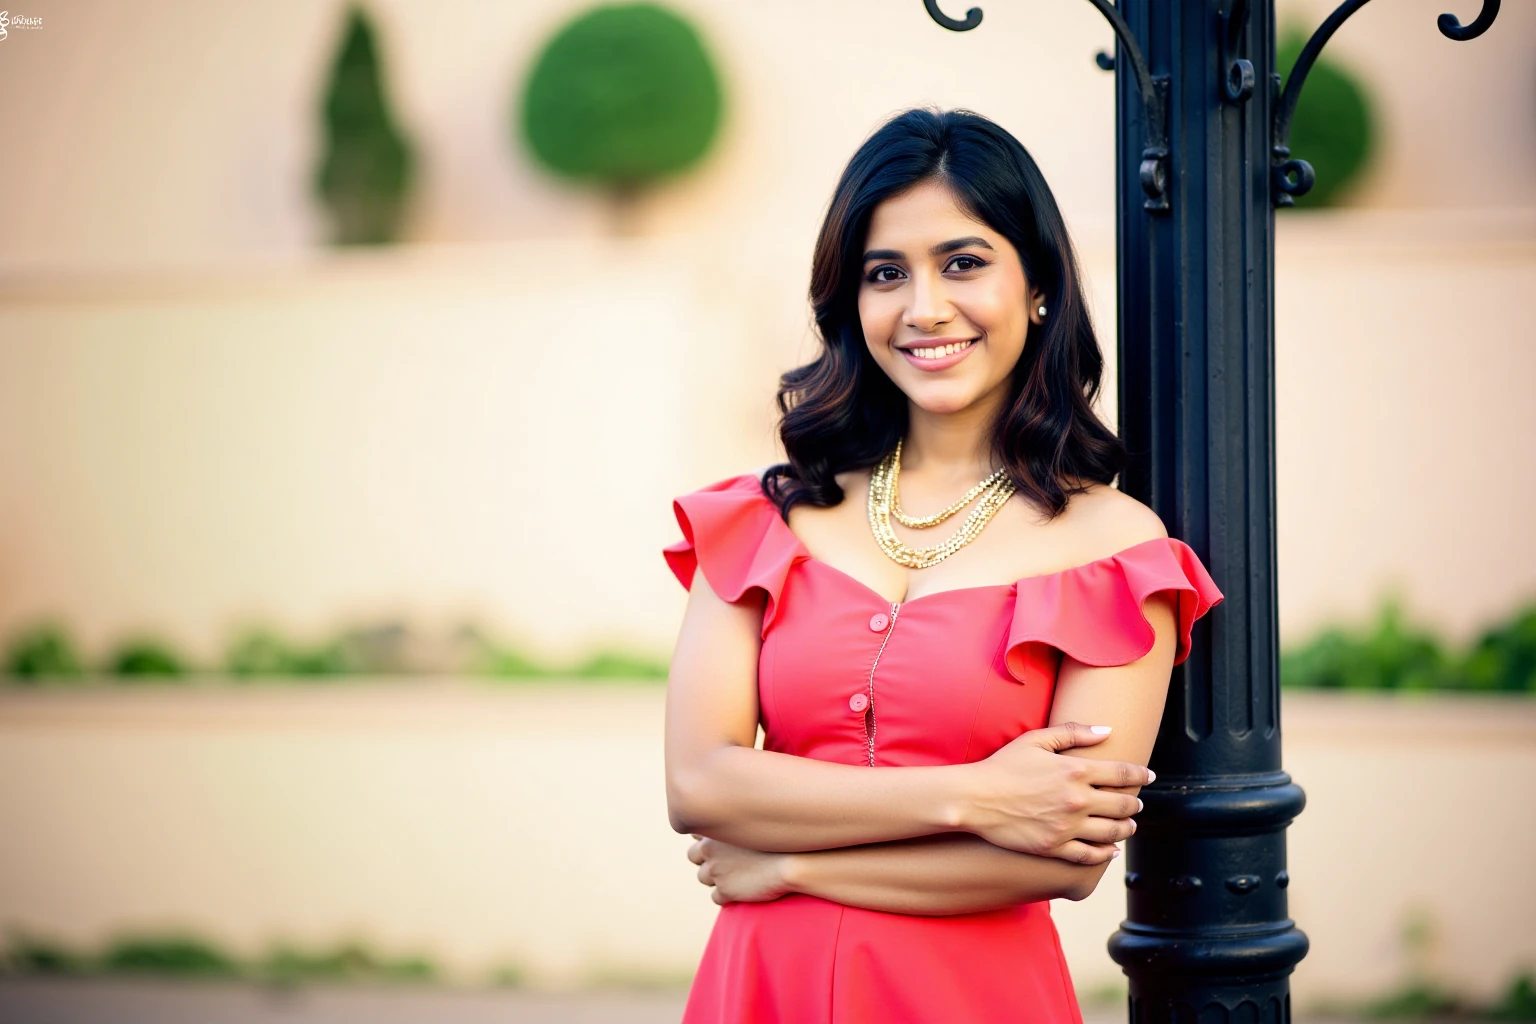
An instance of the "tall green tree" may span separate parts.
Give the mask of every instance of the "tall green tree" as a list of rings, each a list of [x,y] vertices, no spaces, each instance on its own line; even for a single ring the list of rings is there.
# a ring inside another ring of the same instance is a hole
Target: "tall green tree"
[[[331,218],[331,241],[339,245],[382,244],[397,240],[415,170],[415,155],[389,108],[375,30],[364,8],[353,4],[348,10],[340,47],[336,53],[323,100],[324,151],[312,182],[317,196],[325,203]]]
[[[720,79],[698,32],[681,16],[654,2],[604,4],[590,9],[561,28],[540,53],[525,84],[515,117],[517,128],[538,161],[555,174],[599,188],[611,196],[621,231],[627,228],[636,199],[652,184],[688,170],[704,156],[718,133],[723,105]]]

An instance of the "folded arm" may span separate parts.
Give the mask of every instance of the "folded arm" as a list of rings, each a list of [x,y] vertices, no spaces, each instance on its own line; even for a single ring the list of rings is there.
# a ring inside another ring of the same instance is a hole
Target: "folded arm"
[[[679,832],[703,833],[737,845],[765,851],[818,850],[940,833],[960,828],[961,766],[894,768],[877,771],[762,750],[754,747],[759,714],[756,681],[764,596],[731,604],[715,595],[701,572],[694,575],[688,606],[671,663],[666,704],[665,762],[670,823]]]
[[[941,915],[971,913],[1053,898],[1082,899],[1093,892],[1107,867],[1109,855],[1089,864],[1003,849],[967,831],[840,848],[780,854],[743,848],[700,836],[689,852],[701,882],[715,887],[715,902],[768,900],[795,891],[851,906],[904,914]],[[1138,661],[1123,666],[1093,667],[1063,658],[1050,717],[1054,725],[1071,720],[1111,723],[1114,730],[1105,742],[1063,751],[1081,758],[1120,757],[1143,765],[1150,756],[1166,695],[1176,643],[1174,596],[1166,592],[1149,597],[1144,610],[1157,635],[1153,649]],[[1139,786],[1098,788],[1134,799]]]
[[[676,831],[696,833],[757,851],[796,852],[834,849],[953,832],[972,832],[1000,847],[1087,863],[1109,859],[1107,845],[1127,836],[1137,801],[1095,787],[1140,784],[1147,776],[1141,765],[1104,760],[1091,767],[1055,753],[1065,748],[1103,742],[1082,725],[1026,734],[982,763],[871,769],[756,749],[758,719],[757,674],[763,606],[762,593],[733,603],[716,596],[701,572],[695,574],[668,681],[665,732],[666,787],[670,822]]]
[[[1092,891],[1103,868],[1074,863],[1001,849],[972,834],[954,833],[843,849],[784,855],[785,891],[808,894],[851,906],[896,913],[933,916],[973,913],[1055,898],[1081,899]]]

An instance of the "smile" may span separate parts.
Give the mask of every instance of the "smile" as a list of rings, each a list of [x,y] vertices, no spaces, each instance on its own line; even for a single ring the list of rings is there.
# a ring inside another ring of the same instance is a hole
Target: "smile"
[[[977,339],[969,339],[928,347],[916,347],[908,349],[900,349],[903,355],[913,366],[926,371],[936,371],[946,369],[961,361],[975,346]]]

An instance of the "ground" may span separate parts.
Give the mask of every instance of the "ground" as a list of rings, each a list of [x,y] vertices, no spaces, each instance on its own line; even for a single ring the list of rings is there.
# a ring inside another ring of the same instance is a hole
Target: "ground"
[[[557,995],[512,991],[457,991],[438,989],[343,987],[283,991],[236,984],[106,980],[0,979],[0,1020],[8,1024],[611,1024],[677,1024],[685,1001],[683,992],[617,992]],[[1126,1019],[1122,1008],[1094,1008],[1087,1013],[1085,1024],[1118,1024]],[[1298,1018],[1298,1024],[1343,1024],[1347,1022]]]

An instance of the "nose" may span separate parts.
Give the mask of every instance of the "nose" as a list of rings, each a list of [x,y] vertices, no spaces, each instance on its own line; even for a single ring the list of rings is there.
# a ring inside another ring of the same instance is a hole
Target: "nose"
[[[948,298],[942,277],[931,274],[914,274],[911,292],[911,300],[904,317],[904,324],[923,333],[929,333],[954,318],[954,307]]]

